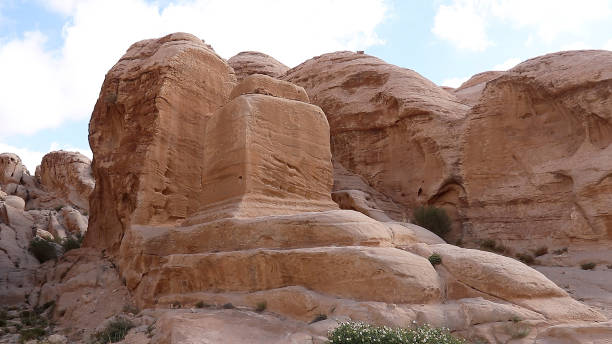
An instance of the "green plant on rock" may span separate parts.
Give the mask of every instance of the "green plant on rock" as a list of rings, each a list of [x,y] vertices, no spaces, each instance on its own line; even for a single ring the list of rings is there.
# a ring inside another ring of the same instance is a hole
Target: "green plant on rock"
[[[430,263],[434,266],[442,263],[442,258],[439,254],[435,253],[428,257]]]
[[[37,237],[36,237],[30,241],[29,247],[29,251],[36,257],[39,262],[43,263],[49,260],[57,258],[57,253],[56,248],[53,242]]]
[[[534,263],[534,258],[532,255],[524,253],[517,253],[516,256],[517,259],[526,264],[529,265]]]
[[[466,340],[452,336],[448,329],[440,328],[433,328],[427,325],[417,327],[412,329],[394,328],[383,326],[375,326],[359,322],[346,322],[342,323],[328,334],[329,344],[350,344],[373,343],[404,344],[467,344]]]
[[[267,306],[267,302],[265,301],[260,301],[262,302],[258,302],[256,305],[255,311],[259,313],[260,313],[266,310]]]
[[[451,221],[449,217],[444,209],[433,206],[420,206],[414,210],[413,223],[427,229],[441,237],[448,233],[451,229]]]
[[[133,323],[127,319],[122,318],[118,318],[108,323],[108,324],[102,331],[98,332],[94,335],[96,342],[102,344],[111,343],[115,343],[120,341],[124,339],[130,329],[134,327]]]
[[[64,253],[69,251],[73,249],[77,249],[80,248],[84,237],[79,233],[78,233],[74,236],[68,236],[62,240],[61,244],[64,250]]]
[[[19,342],[21,343],[25,343],[28,341],[32,340],[39,339],[46,335],[46,331],[42,328],[38,327],[36,327],[32,328],[24,329],[20,330],[20,337]]]
[[[581,264],[581,268],[584,270],[593,270],[596,266],[597,264],[593,262],[589,262],[587,263]]]

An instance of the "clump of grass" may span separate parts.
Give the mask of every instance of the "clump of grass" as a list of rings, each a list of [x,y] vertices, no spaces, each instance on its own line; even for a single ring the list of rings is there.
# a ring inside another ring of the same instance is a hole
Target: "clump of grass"
[[[533,256],[529,254],[525,253],[517,253],[516,256],[517,259],[524,263],[528,265],[533,264],[535,260]]]
[[[63,205],[59,205],[54,208],[56,212],[58,212],[65,206]]]
[[[39,339],[46,335],[46,331],[42,328],[38,327],[36,327],[32,328],[24,329],[20,330],[20,340],[19,338],[20,343],[24,343],[30,340],[32,340]]]
[[[427,229],[441,237],[448,233],[451,229],[451,221],[444,209],[433,206],[422,206],[415,209],[414,212],[413,223]]]
[[[422,326],[411,329],[396,328],[392,328],[385,326],[380,327],[358,322],[346,322],[342,323],[328,334],[329,344],[380,343],[422,344],[466,344],[466,340],[452,336],[447,328],[433,328],[427,325]]]
[[[319,314],[309,323],[312,324],[321,321],[326,320],[328,318],[326,314]]]
[[[204,301],[200,301],[195,304],[196,309],[197,308],[208,308],[212,306],[208,304],[203,302]]]
[[[31,240],[29,246],[29,250],[40,263],[43,263],[49,260],[57,258],[57,252],[54,244],[50,241],[37,237]]]
[[[435,253],[428,257],[430,263],[434,266],[442,263],[442,259],[440,255],[436,253]]]
[[[505,245],[499,244],[494,240],[490,239],[486,239],[480,242],[480,249],[486,251],[493,252],[501,254],[506,254],[510,251],[509,250]]]
[[[47,319],[43,317],[39,314],[37,312],[33,311],[25,310],[27,311],[23,311],[19,314],[21,323],[25,326],[38,327],[45,327],[49,324],[48,323]]]
[[[135,305],[131,304],[125,304],[123,308],[123,312],[125,313],[138,314],[139,310],[138,309]]]
[[[236,307],[231,303],[227,303],[223,305],[222,308],[225,309],[233,309]]]
[[[583,270],[593,270],[596,266],[597,264],[593,262],[588,262],[580,265]]]
[[[556,255],[560,255],[564,253],[568,252],[568,248],[566,247],[559,249],[553,251],[554,254]]]
[[[108,324],[102,331],[98,332],[94,335],[96,342],[102,344],[111,343],[115,343],[120,341],[124,339],[130,329],[134,327],[133,323],[126,319],[122,318],[118,318],[108,323]]]
[[[64,239],[62,240],[61,244],[64,250],[64,253],[69,251],[73,249],[77,249],[80,248],[83,240],[83,236],[79,233],[78,233],[74,236],[68,236]]]
[[[267,302],[265,301],[260,301],[262,302],[258,302],[256,305],[255,311],[259,313],[260,313],[266,310],[267,306]]]
[[[534,251],[534,255],[535,257],[539,257],[544,255],[548,253],[548,248],[544,246],[538,248]]]
[[[520,324],[521,320],[521,319],[515,316],[511,319],[512,323],[506,327],[506,332],[510,335],[512,339],[518,339],[527,337],[531,331],[531,329],[526,325]]]

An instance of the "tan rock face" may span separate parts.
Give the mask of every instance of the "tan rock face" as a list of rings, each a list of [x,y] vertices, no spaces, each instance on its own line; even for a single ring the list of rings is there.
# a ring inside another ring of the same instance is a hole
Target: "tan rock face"
[[[61,198],[78,207],[85,210],[89,209],[89,196],[94,188],[94,181],[91,170],[91,161],[85,156],[77,152],[56,151],[46,154],[43,158],[40,167],[37,171],[37,176],[45,191],[54,193],[56,197]]]
[[[12,183],[16,184],[20,184],[23,175],[27,170],[22,163],[20,158],[16,154],[8,153],[2,153],[0,156],[0,184],[4,185]]]
[[[330,196],[332,181],[331,156],[327,140],[329,129],[323,113],[318,107],[301,102],[263,95],[249,94],[236,98],[222,108],[209,120],[205,135],[204,168],[202,180],[201,210],[188,223],[209,221],[217,217],[252,217],[277,214],[293,214],[301,212],[329,210],[337,208]]]
[[[279,80],[269,76],[261,74],[253,74],[243,79],[232,91],[230,95],[230,99],[233,99],[241,95],[248,94],[260,94],[273,96],[288,99],[295,100],[307,103],[309,102],[308,96],[303,88],[286,81]]]
[[[229,65],[233,68],[239,81],[253,74],[263,74],[274,78],[278,78],[286,72],[289,68],[280,62],[270,56],[263,53],[251,51],[244,51],[232,57],[228,60]]]
[[[330,124],[332,152],[335,160],[347,170],[360,176],[370,185],[410,213],[415,206],[426,203],[433,203],[455,208],[459,205],[463,191],[457,179],[460,155],[457,146],[462,121],[468,109],[453,96],[413,71],[388,64],[372,56],[347,52],[338,52],[320,56],[305,62],[289,71],[283,78],[304,87],[313,103],[320,106],[326,114]],[[396,220],[404,220],[396,214],[389,214]]]
[[[90,145],[94,154],[93,170],[96,181],[96,187],[92,196],[90,225],[86,243],[92,246],[116,249],[126,229],[132,224],[159,224],[180,221],[199,208],[198,196],[202,189],[202,175],[204,159],[204,132],[207,119],[227,101],[236,80],[231,68],[199,39],[189,34],[173,34],[159,39],[142,41],[134,44],[107,75],[90,121]]]
[[[532,59],[520,64],[503,75],[487,83],[477,105],[473,107],[468,120],[465,139],[464,170],[463,174],[468,204],[466,211],[468,235],[475,237],[486,237],[518,242],[528,240],[530,245],[557,243],[566,243],[571,240],[612,239],[612,216],[609,205],[612,201],[612,181],[610,177],[612,144],[612,51],[578,51],[552,54]]]

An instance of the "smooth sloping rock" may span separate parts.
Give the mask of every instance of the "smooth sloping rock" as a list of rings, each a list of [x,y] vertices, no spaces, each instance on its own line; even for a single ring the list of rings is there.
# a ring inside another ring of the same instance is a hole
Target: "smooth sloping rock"
[[[286,72],[289,68],[280,62],[268,55],[258,52],[250,51],[246,51],[237,54],[228,60],[228,64],[234,69],[236,76],[239,81],[242,80],[248,76],[254,74],[260,74],[267,75],[274,78],[278,78]]]
[[[473,75],[469,80],[465,82],[458,88],[453,90],[452,93],[462,102],[467,105],[472,106],[477,104],[487,83],[488,82],[495,79],[506,73],[499,71],[489,71]]]
[[[90,223],[85,245],[116,249],[126,229],[132,224],[154,224],[173,223],[187,217],[199,208],[198,196],[202,190],[202,176],[204,157],[204,133],[207,120],[216,110],[226,103],[235,83],[235,77],[229,65],[197,37],[187,34],[177,33],[158,39],[146,40],[133,44],[127,52],[107,74],[90,122],[90,145],[94,154],[93,169],[96,185],[92,198]]]
[[[209,221],[223,217],[253,217],[265,215],[290,214],[337,209],[336,204],[331,200],[332,176],[331,154],[328,139],[329,131],[326,119],[320,108],[306,103],[258,94],[247,94],[234,99],[217,112],[208,122],[205,135],[204,162],[202,193],[200,199],[201,209],[194,217],[187,220],[189,224]]]
[[[89,196],[93,190],[95,182],[92,175],[91,166],[91,161],[85,156],[77,152],[60,151],[48,152],[43,158],[40,166],[37,170],[37,175],[43,187],[46,191],[54,193],[56,197],[61,198],[78,207],[85,210],[89,209]]]
[[[232,91],[230,95],[230,100],[244,94],[263,94],[288,99],[300,101],[308,103],[309,99],[305,90],[301,87],[293,84],[289,82],[273,78],[269,76],[261,74],[253,74],[243,79]]]
[[[431,203],[447,207],[454,217],[463,192],[458,180],[460,152],[456,143],[462,130],[461,124],[469,107],[459,102],[455,97],[413,71],[388,64],[376,57],[349,52],[337,52],[315,57],[288,71],[283,78],[305,88],[313,104],[319,105],[327,116],[330,126],[333,157],[348,170],[363,177],[368,184],[389,197],[409,214],[416,205]],[[406,220],[389,214],[395,220]]]
[[[463,162],[463,185],[466,191],[466,237],[470,239],[495,238],[515,247],[527,246],[534,249],[543,245],[566,245],[573,240],[612,240],[612,214],[609,205],[612,200],[612,159],[612,96],[612,51],[575,51],[550,54],[523,62],[503,75],[487,83],[478,104],[472,108],[467,124]]]

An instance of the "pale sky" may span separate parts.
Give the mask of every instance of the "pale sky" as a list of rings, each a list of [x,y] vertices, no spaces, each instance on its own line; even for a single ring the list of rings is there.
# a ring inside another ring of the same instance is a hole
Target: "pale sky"
[[[196,0],[0,0],[0,152],[10,151],[19,154],[32,173],[46,152],[57,149],[78,150],[91,157],[87,139],[88,122],[105,74],[133,42],[181,31],[192,33],[203,39],[226,59],[245,49],[261,51],[292,67],[316,55],[339,50],[363,50],[396,65],[414,70],[438,84],[456,87],[474,74],[488,70],[506,70],[526,59],[555,51],[581,49],[612,49],[612,0],[585,0],[577,1],[555,0],[320,0],[298,1],[287,0],[263,1]]]

